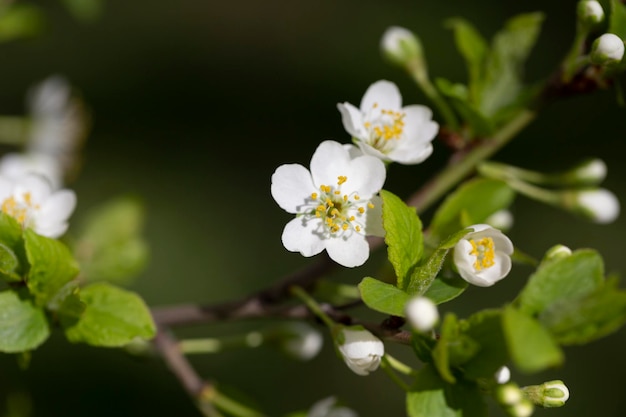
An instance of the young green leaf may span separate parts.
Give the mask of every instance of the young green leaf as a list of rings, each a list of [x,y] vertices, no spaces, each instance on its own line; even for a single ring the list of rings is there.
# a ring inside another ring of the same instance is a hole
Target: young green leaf
[[[391,284],[388,284],[373,278],[365,277],[358,286],[363,302],[369,307],[374,310],[387,314],[403,317],[405,316],[404,308],[409,298],[407,293]]]
[[[423,296],[427,297],[437,304],[441,304],[449,301],[461,295],[468,287],[468,282],[459,277],[450,278],[438,277],[432,283]]]
[[[414,208],[407,206],[400,198],[385,190],[380,192],[383,202],[383,225],[386,232],[385,241],[388,246],[388,257],[390,262],[393,266],[397,277],[397,286],[403,289],[406,285],[405,279],[410,269],[414,267],[419,261],[423,253],[423,241],[422,224]]]
[[[0,277],[8,281],[17,282],[21,281],[22,277],[20,276],[18,272],[20,265],[17,255],[7,246],[1,243],[0,244]]]
[[[471,127],[473,136],[483,137],[491,135],[494,131],[495,127],[491,121],[481,114],[474,103],[472,103],[470,95],[466,87],[461,84],[454,84],[447,80],[442,78],[436,78],[435,82],[438,89],[442,94],[448,98],[455,109],[461,116],[466,123]]]
[[[66,337],[72,342],[83,342],[94,346],[119,347],[127,344],[135,338],[149,339],[153,337],[156,330],[150,312],[141,298],[136,294],[105,283],[96,283],[81,289],[80,298],[85,304],[85,309],[79,319],[61,317],[61,322],[65,330]]]
[[[611,11],[609,23],[608,33],[612,33],[618,36],[622,39],[626,39],[626,5],[619,0],[611,0]]]
[[[454,30],[455,40],[457,48],[466,61],[466,65],[468,69],[470,94],[474,100],[470,100],[476,102],[476,89],[480,80],[483,78],[484,67],[489,48],[486,41],[471,23],[461,18],[452,18],[445,21],[446,26]]]
[[[516,193],[504,182],[497,180],[481,178],[477,178],[464,183],[444,201],[435,214],[430,227],[432,234],[441,238],[449,236],[461,229],[470,225],[484,222],[490,215],[509,206],[513,200]]]
[[[530,315],[538,314],[557,302],[568,300],[575,300],[592,292],[602,285],[604,278],[604,268],[602,259],[596,251],[586,249],[576,251],[570,256],[542,262],[536,272],[531,275],[526,285],[521,292],[517,301],[520,310]]]
[[[0,351],[8,353],[13,353],[26,351],[35,349],[45,341],[48,337],[50,332],[48,322],[42,309],[34,305],[31,298],[24,292],[16,292],[8,290],[0,293],[0,342]]]
[[[455,342],[459,334],[459,329],[457,319],[454,314],[447,314],[445,317],[442,325],[439,339],[435,347],[432,352],[432,356],[434,364],[443,380],[452,384],[456,382],[456,378],[452,373],[450,368],[449,353],[449,345]]]
[[[561,365],[564,361],[564,357],[563,353],[547,330],[538,321],[524,313],[510,306],[506,306],[502,317],[504,333],[510,355],[517,368],[523,372],[530,373],[538,372],[550,367]]]
[[[67,247],[60,241],[39,235],[30,229],[24,230],[24,237],[26,253],[30,267],[27,279],[27,285],[30,291],[35,297],[38,305],[43,305],[49,301],[63,286],[76,277],[79,271],[78,266]]]
[[[494,309],[492,310],[484,310],[474,314],[466,321],[460,323],[462,332],[468,336],[477,343],[480,348],[475,355],[463,365],[466,377],[471,379],[484,378],[491,378],[496,371],[508,361],[507,347],[502,328],[502,311]]]

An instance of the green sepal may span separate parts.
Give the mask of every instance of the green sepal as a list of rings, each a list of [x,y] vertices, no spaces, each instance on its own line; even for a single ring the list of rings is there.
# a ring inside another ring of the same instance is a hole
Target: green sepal
[[[0,351],[7,353],[16,353],[23,352],[35,349],[39,346],[49,337],[50,331],[48,321],[44,312],[41,308],[35,305],[31,296],[25,291],[15,291],[7,290],[0,293],[0,343]]]
[[[78,266],[69,250],[63,243],[58,240],[39,235],[29,228],[24,231],[24,238],[26,253],[30,267],[27,277],[27,285],[30,291],[34,296],[38,305],[44,305],[50,300],[69,282],[76,277],[79,271]]]
[[[126,345],[136,338],[149,339],[155,335],[156,329],[149,310],[142,299],[134,293],[106,283],[95,283],[82,289],[80,293],[80,299],[85,305],[84,312],[78,317],[61,316],[61,322],[68,340],[75,343],[80,342],[95,346],[112,347],[118,347]]]
[[[400,288],[405,288],[406,284],[405,280],[411,268],[417,265],[423,254],[423,242],[422,223],[418,216],[414,207],[407,206],[400,198],[385,190],[381,190],[380,194],[383,201],[382,209],[383,215],[383,226],[386,232],[385,241],[388,247],[388,257],[390,262],[394,268],[397,278],[397,286]]]
[[[387,314],[403,317],[405,316],[404,308],[410,297],[407,293],[395,286],[370,277],[365,277],[358,286],[363,302],[371,309]]]
[[[574,251],[571,256],[543,261],[534,274],[531,275],[526,285],[522,290],[516,302],[520,310],[530,315],[538,314],[558,302],[577,299],[586,295],[601,287],[604,280],[604,268],[602,259],[596,251],[588,249]]]
[[[510,356],[517,369],[526,373],[532,373],[541,371],[548,368],[561,365],[564,361],[564,354],[546,328],[532,317],[516,309],[511,306],[507,306],[504,310],[502,315],[504,334],[507,344]]]

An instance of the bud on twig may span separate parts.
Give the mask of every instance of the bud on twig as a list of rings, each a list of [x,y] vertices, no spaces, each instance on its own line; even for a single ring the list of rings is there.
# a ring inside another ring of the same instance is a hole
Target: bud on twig
[[[590,57],[592,63],[605,66],[617,64],[622,60],[624,53],[624,43],[622,39],[616,35],[611,33],[605,33],[598,38],[593,42]]]
[[[562,407],[569,398],[569,390],[561,380],[555,380],[553,381],[546,382],[542,385],[530,386],[522,388],[525,395],[535,404],[547,408]]]
[[[604,20],[604,11],[602,7],[598,1],[592,0],[581,0],[578,4],[577,9],[577,13],[580,24],[590,27],[600,23]]]
[[[422,61],[423,52],[421,44],[417,37],[409,30],[401,27],[393,26],[387,29],[384,33],[381,40],[381,50],[384,56],[391,62],[402,67],[406,67],[411,61],[418,60]]]
[[[420,332],[427,332],[431,330],[439,320],[439,314],[435,303],[428,298],[419,296],[408,301],[405,307],[406,317],[413,328]]]

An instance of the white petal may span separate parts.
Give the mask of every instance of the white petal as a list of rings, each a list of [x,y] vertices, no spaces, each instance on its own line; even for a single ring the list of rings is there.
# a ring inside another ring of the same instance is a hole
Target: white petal
[[[495,262],[493,266],[484,269],[476,273],[477,281],[476,285],[486,287],[490,286],[494,284],[507,276],[511,269],[512,264],[511,263],[510,257],[505,255],[496,253],[494,260]]]
[[[344,144],[343,146],[348,152],[350,159],[354,159],[356,158],[364,155],[363,151],[358,147],[351,144]],[[358,142],[361,143],[363,142]]]
[[[289,213],[300,213],[305,200],[317,189],[313,186],[311,175],[307,169],[301,165],[297,164],[288,164],[278,167],[271,177],[271,194],[280,207]]]
[[[393,159],[388,156],[388,155],[381,152],[377,149],[365,142],[361,141],[360,140],[357,144],[361,150],[363,154],[373,156],[383,161],[391,162]]]
[[[398,146],[388,153],[388,157],[392,160],[401,164],[407,165],[416,164],[420,163],[427,159],[432,153],[433,149],[432,145],[429,142],[426,146],[419,144],[411,148],[403,147]]]
[[[337,104],[338,109],[341,113],[343,125],[347,132],[354,137],[364,140],[367,136],[367,132],[364,125],[363,115],[360,110],[348,102],[347,102]]]
[[[341,265],[347,267],[356,267],[365,263],[369,256],[369,245],[364,236],[355,232],[354,234],[336,237],[332,237],[325,242],[326,249],[330,258]]]
[[[4,176],[0,176],[0,203],[1,203],[8,198],[13,194],[14,185],[14,181],[10,180]]]
[[[311,160],[311,172],[314,186],[318,187],[322,185],[337,186],[338,176],[346,176],[351,161],[350,152],[340,143],[333,141],[324,141],[317,148]]]
[[[389,109],[399,111],[402,105],[402,100],[400,92],[398,88],[394,83],[384,80],[380,80],[369,86],[364,95],[360,104],[360,108],[362,112],[369,112],[374,106],[376,104],[378,109]]]
[[[368,208],[365,213],[366,218],[365,227],[365,235],[372,236],[385,237],[386,232],[383,226],[382,209],[382,200],[379,196],[375,196],[370,199],[370,203],[375,207],[373,208]]]
[[[347,180],[342,186],[342,193],[350,194],[354,192],[364,199],[368,199],[381,190],[384,184],[386,177],[386,169],[384,164],[379,158],[367,155],[355,158],[349,166],[343,175],[347,175]]]
[[[321,220],[314,218],[308,219],[304,217],[299,217],[290,221],[284,228],[282,236],[282,242],[285,248],[292,252],[299,252],[306,257],[311,257],[323,251],[325,244],[325,240],[319,231]]]
[[[61,236],[65,233],[68,228],[69,224],[67,222],[61,223],[52,224],[48,226],[43,227],[37,224],[36,220],[34,229],[37,234],[48,237],[53,238],[57,238]]]
[[[38,224],[52,224],[66,221],[70,216],[74,210],[76,205],[76,194],[70,190],[60,190],[49,197],[42,205],[37,215],[38,219],[40,218],[43,220],[38,220]]]
[[[30,193],[33,203],[39,204],[45,201],[50,195],[52,191],[51,183],[45,178],[39,175],[30,174],[17,181],[13,192],[16,197],[22,198],[25,193]]]

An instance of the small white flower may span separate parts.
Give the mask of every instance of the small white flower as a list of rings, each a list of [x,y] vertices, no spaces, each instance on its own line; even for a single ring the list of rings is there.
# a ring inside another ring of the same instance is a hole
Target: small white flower
[[[336,336],[337,349],[350,369],[357,374],[364,376],[377,369],[380,365],[381,359],[384,354],[384,343],[370,332],[364,329],[357,330],[348,328],[342,328],[340,334]]]
[[[314,358],[320,351],[323,345],[323,338],[320,332],[311,326],[303,322],[291,322],[285,324],[284,328],[280,330],[285,333],[285,337],[281,339],[281,347],[291,357],[304,361]]]
[[[618,218],[620,211],[620,203],[616,196],[611,192],[605,189],[593,189],[595,190],[581,191],[576,196],[578,208],[580,209],[595,222],[602,224],[610,223]]]
[[[503,366],[498,369],[494,375],[494,377],[495,381],[499,384],[505,384],[509,382],[511,375],[510,369],[505,366]]]
[[[0,159],[0,175],[12,180],[16,180],[29,174],[37,174],[42,176],[49,180],[54,190],[57,189],[62,185],[62,172],[61,168],[55,159],[45,154],[25,153],[8,153]]]
[[[67,220],[75,208],[76,202],[75,192],[66,189],[53,191],[49,182],[43,177],[36,175],[28,175],[16,181],[12,181],[4,177],[0,177],[0,209],[6,214],[14,218],[25,228],[31,228],[38,234],[52,238],[56,238],[62,235],[68,228]]]
[[[306,417],[358,417],[358,414],[349,408],[336,406],[336,399],[333,397],[328,397],[317,402],[311,407]]]
[[[439,320],[439,315],[437,307],[433,301],[426,297],[417,296],[408,301],[405,307],[406,317],[413,328],[420,332],[426,332],[431,330]]]
[[[598,1],[592,0],[581,0],[578,5],[577,13],[579,18],[582,22],[594,25],[600,23],[604,18],[604,11],[602,7]]]
[[[333,141],[325,141],[319,145],[311,160],[310,171],[298,164],[281,165],[272,175],[271,194],[280,207],[286,211],[298,215],[283,229],[282,242],[286,249],[293,252],[298,252],[307,257],[314,256],[326,249],[331,259],[344,266],[351,267],[362,265],[369,258],[369,246],[365,235],[383,236],[381,200],[377,195],[384,183],[386,175],[385,166],[379,159],[366,155],[357,156],[348,147]]]
[[[485,287],[491,286],[505,277],[509,273],[512,266],[510,256],[513,252],[514,248],[510,239],[501,232],[486,224],[478,224],[469,227],[475,230],[469,233],[456,244],[454,250],[454,262],[462,278],[474,285]]]
[[[593,42],[590,57],[593,63],[604,65],[609,65],[619,63],[623,57],[625,48],[623,40],[617,35],[610,33],[605,33],[598,38]]]
[[[508,210],[504,209],[496,212],[489,216],[484,222],[497,229],[504,230],[508,230],[513,226],[514,220],[513,214]]]
[[[416,36],[410,31],[402,27],[392,26],[385,31],[381,39],[381,50],[385,57],[392,62],[402,66],[405,65],[413,59],[422,55],[422,48]]]
[[[371,85],[367,90],[361,101],[359,109],[347,102],[337,104],[341,114],[344,127],[348,133],[352,135],[356,143],[365,154],[372,155],[388,162],[394,161],[403,164],[417,164],[422,162],[430,156],[433,150],[431,142],[438,132],[439,125],[432,120],[432,112],[428,107],[420,105],[411,105],[402,107],[402,98],[397,86],[392,82],[381,80]]]

